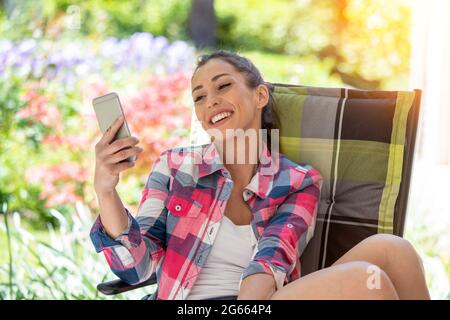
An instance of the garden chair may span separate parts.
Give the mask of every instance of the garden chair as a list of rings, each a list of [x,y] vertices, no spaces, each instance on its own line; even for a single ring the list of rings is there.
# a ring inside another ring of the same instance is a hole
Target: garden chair
[[[365,238],[378,233],[394,234],[398,236],[403,236],[410,183],[421,96],[421,90],[407,91],[374,91],[339,88],[328,88],[279,84],[274,84],[275,109],[280,119],[280,152],[295,162],[310,164],[319,170],[324,178],[318,209],[318,215],[314,235],[301,257],[303,275],[329,266],[350,249]],[[119,280],[102,283],[97,286],[99,291],[108,295],[120,293],[156,283],[156,277],[154,273],[150,279],[138,285],[129,285]]]

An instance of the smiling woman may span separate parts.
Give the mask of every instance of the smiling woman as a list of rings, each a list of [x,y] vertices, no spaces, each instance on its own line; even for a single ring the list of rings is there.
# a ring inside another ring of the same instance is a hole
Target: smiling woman
[[[263,80],[261,73],[251,61],[244,57],[224,51],[218,51],[211,54],[200,56],[198,62],[196,69],[191,80],[193,89],[192,92],[197,117],[202,123],[203,129],[217,128],[228,123],[227,129],[241,129],[245,130],[259,128],[267,130],[267,142],[269,150],[271,150],[271,129],[277,129],[279,120],[273,109],[274,100],[271,91],[271,85]],[[214,108],[213,112],[209,113],[201,106],[211,104],[210,97],[216,93],[223,94],[232,102],[226,103],[219,108]],[[206,73],[217,68],[224,71],[214,75],[211,79],[202,79],[198,72],[202,66]],[[252,108],[246,109],[250,105],[249,100],[256,98],[258,99],[256,111]],[[206,80],[205,85],[201,84],[195,85],[196,81],[202,80]],[[256,89],[252,96],[248,96],[249,89]],[[208,83],[215,87],[208,88]],[[208,90],[215,89],[208,95]],[[240,103],[233,103],[237,98]],[[234,124],[228,121],[235,120]],[[224,127],[221,129],[224,134]],[[235,107],[230,107],[231,103]],[[244,98],[248,100],[239,100]],[[233,116],[236,111],[236,117]]]
[[[92,229],[91,237],[98,252],[103,251],[112,270],[124,281],[130,284],[137,284],[146,280],[155,272],[159,274],[157,291],[149,299],[405,299],[429,299],[421,261],[414,249],[407,241],[395,236],[379,235],[368,237],[350,250],[331,266],[301,277],[300,270],[300,258],[314,231],[323,179],[319,171],[307,164],[301,165],[290,160],[267,142],[260,133],[263,129],[276,129],[276,117],[272,110],[273,100],[269,86],[251,61],[234,53],[220,51],[201,57],[191,79],[192,95],[198,119],[213,141],[204,145],[169,149],[162,153],[149,176],[136,217],[122,205],[116,193],[105,194],[100,202],[100,214]],[[238,153],[233,143],[238,137],[236,131],[251,132],[243,141],[243,147]],[[245,154],[244,162],[236,161],[237,157],[228,157],[231,150],[236,155]],[[374,286],[368,284],[371,278],[375,278]],[[252,144],[252,137],[256,137],[256,144]],[[268,165],[273,170],[265,170]]]

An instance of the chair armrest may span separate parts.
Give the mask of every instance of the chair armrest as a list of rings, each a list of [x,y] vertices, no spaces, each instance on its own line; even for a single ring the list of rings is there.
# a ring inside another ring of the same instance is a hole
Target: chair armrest
[[[151,277],[147,280],[143,282],[136,285],[131,285],[121,280],[115,280],[98,284],[97,286],[97,290],[106,295],[113,295],[133,290],[139,288],[157,283],[156,276],[154,272]]]

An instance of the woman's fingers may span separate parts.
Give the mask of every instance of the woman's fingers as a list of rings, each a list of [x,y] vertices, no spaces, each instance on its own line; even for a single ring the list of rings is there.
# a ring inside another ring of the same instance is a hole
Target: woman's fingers
[[[123,123],[124,119],[123,120],[123,116],[119,116],[114,122],[107,130],[100,141],[105,145],[110,145],[117,132]]]
[[[106,163],[111,164],[115,164],[132,156],[138,156],[143,150],[142,148],[138,147],[128,147],[126,148],[121,150],[108,157],[107,156]]]
[[[114,174],[119,175],[119,173],[125,170],[134,166],[135,165],[135,161],[130,161],[132,162],[126,161],[124,162],[118,163],[114,165],[113,165],[112,169],[111,169]]]
[[[135,146],[139,141],[140,140],[135,137],[128,137],[120,139],[119,139],[111,143],[106,149],[106,154],[113,154],[122,149],[129,147]]]

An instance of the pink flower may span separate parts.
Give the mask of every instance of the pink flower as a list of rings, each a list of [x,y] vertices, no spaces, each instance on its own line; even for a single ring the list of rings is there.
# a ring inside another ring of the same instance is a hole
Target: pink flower
[[[55,205],[70,204],[75,204],[76,201],[82,201],[82,197],[76,191],[80,184],[86,183],[90,178],[90,174],[88,170],[73,162],[68,162],[56,165],[43,165],[30,168],[26,173],[26,178],[28,182],[42,185],[42,191],[40,195],[41,199],[45,199],[47,208]]]
[[[31,90],[27,90],[24,96],[24,100],[27,102],[26,106],[19,111],[16,115],[16,119],[23,119],[27,118],[33,123],[43,123],[46,127],[53,128],[57,130],[62,130],[62,118],[61,114],[57,108],[53,105],[49,104],[49,97],[42,95],[37,92],[36,85],[32,85],[34,86],[30,86]]]
[[[57,147],[61,148],[66,146],[70,148],[73,152],[80,151],[85,151],[89,145],[90,141],[89,137],[81,134],[77,135],[72,134],[68,135],[60,134],[49,134],[41,141],[45,144],[54,145]]]
[[[83,83],[81,89],[83,101],[86,101],[90,103],[94,98],[107,94],[109,91],[109,89],[105,82],[94,82],[90,81],[92,82]]]

